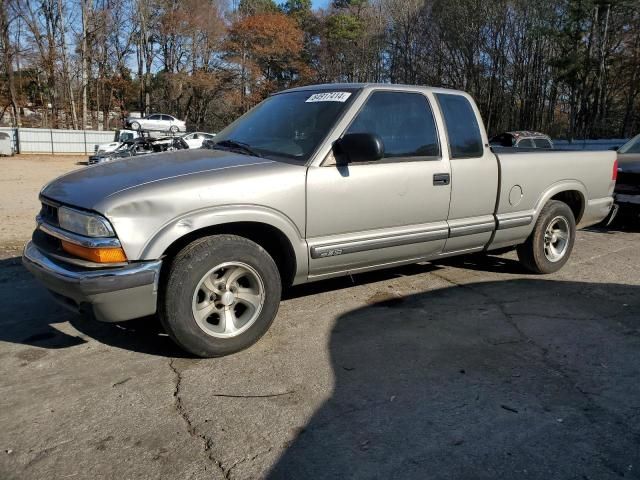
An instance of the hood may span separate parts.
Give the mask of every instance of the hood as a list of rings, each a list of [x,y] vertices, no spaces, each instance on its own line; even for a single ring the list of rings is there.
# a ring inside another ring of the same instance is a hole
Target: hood
[[[41,195],[57,202],[86,209],[93,210],[98,203],[119,192],[144,185],[173,178],[214,171],[275,163],[271,160],[219,150],[210,150],[196,149],[135,156],[77,170],[53,180],[42,189]]]

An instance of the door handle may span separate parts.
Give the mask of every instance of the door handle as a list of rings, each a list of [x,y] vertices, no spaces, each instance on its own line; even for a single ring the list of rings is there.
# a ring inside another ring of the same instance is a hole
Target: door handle
[[[442,173],[440,174],[434,174],[433,177],[433,185],[436,186],[445,186],[450,184],[450,174],[448,173]]]

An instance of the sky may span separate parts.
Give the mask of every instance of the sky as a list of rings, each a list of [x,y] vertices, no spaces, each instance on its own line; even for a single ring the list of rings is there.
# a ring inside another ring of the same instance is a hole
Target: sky
[[[325,8],[329,5],[330,1],[331,0],[312,0],[313,9],[314,8]]]

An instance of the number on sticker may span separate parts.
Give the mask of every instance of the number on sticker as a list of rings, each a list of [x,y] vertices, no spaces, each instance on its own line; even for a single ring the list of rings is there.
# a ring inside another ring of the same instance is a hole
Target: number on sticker
[[[306,101],[306,103],[317,102],[344,102],[350,97],[351,93],[347,92],[327,92],[323,93],[317,93],[310,96]]]

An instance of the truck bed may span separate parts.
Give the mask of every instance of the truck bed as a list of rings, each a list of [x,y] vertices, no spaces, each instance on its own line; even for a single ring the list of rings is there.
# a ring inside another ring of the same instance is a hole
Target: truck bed
[[[509,244],[511,240],[531,231],[534,226],[526,220],[535,219],[540,210],[548,200],[561,193],[565,197],[572,196],[579,207],[575,208],[576,221],[581,228],[599,222],[610,209],[612,203],[611,194],[615,185],[612,167],[616,159],[616,153],[612,151],[596,151],[592,152],[557,150],[528,150],[513,148],[492,148],[498,160],[500,182],[495,212],[498,224],[498,229],[490,248],[498,248]],[[522,227],[505,229],[507,225],[520,222]],[[603,182],[602,178],[609,178],[610,182]]]

